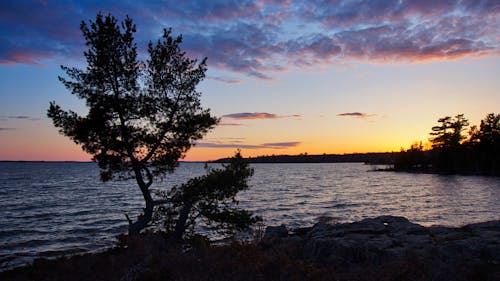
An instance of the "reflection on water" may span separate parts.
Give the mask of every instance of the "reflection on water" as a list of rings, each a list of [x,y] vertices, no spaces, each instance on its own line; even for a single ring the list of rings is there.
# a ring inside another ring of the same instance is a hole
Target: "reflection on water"
[[[386,172],[371,172],[367,166],[359,164],[258,164],[252,182],[252,189],[241,196],[242,205],[264,216],[269,224],[283,223],[294,226],[312,225],[318,217],[332,217],[342,221],[352,221],[367,217],[390,214],[407,217],[414,222],[426,225],[437,224],[455,226],[473,222],[496,219],[500,219],[500,178],[448,176]]]
[[[358,164],[323,164],[254,164],[255,173],[250,183],[251,189],[239,195],[240,205],[263,217],[268,225],[284,223],[293,227],[308,226],[320,220],[353,221],[363,218],[389,214],[408,217],[411,221],[426,225],[438,224],[457,226],[463,224],[500,218],[500,178],[449,176],[384,172],[372,172],[369,166]],[[143,206],[142,198],[134,182],[121,182],[101,183],[98,179],[98,169],[94,163],[0,163],[0,265],[0,270],[29,261],[39,256],[49,257],[88,251],[97,251],[112,245],[115,236],[126,231],[125,213],[135,217]],[[203,164],[187,163],[181,165],[176,173],[167,177],[167,181],[156,186],[168,186],[181,183],[186,179],[204,173]]]

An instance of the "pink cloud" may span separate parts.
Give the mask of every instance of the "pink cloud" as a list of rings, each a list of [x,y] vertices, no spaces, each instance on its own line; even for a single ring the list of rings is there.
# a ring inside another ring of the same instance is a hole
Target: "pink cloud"
[[[221,116],[224,118],[236,119],[241,120],[246,120],[267,119],[273,119],[290,118],[294,118],[299,119],[303,116],[297,114],[291,115],[279,115],[270,113],[262,112],[252,112],[254,113],[247,112],[244,112],[240,113],[236,113],[228,114]]]
[[[237,143],[231,142],[233,143],[210,142],[200,142],[196,143],[196,147],[214,148],[218,148],[251,149],[284,149],[298,146],[302,143],[297,141],[290,142],[286,142],[266,143],[256,145],[248,144],[244,144],[239,142]]]
[[[244,113],[236,113],[224,115],[221,117],[226,118],[227,118],[243,120],[265,119],[275,119],[280,118],[279,116],[275,114],[262,112],[260,113],[256,112],[252,113],[246,112],[242,112]]]
[[[239,84],[243,83],[243,80],[230,78],[225,77],[211,76],[206,77],[211,80],[212,80],[228,84]]]
[[[208,66],[260,79],[271,80],[276,73],[286,71],[293,67],[314,67],[319,64],[331,64],[339,60],[383,61],[393,63],[445,59],[449,60],[467,56],[500,55],[500,39],[498,32],[500,25],[500,3],[496,1],[423,0],[381,1],[364,0],[356,1],[331,1],[315,0],[295,2],[275,0],[226,2],[222,1],[187,1],[181,2],[170,0],[162,2],[113,2],[103,0],[98,5],[84,2],[65,4],[47,1],[43,3],[16,1],[0,1],[0,31],[4,37],[0,39],[0,64],[34,64],[58,56],[69,57],[80,56],[83,45],[78,27],[80,20],[92,19],[97,11],[111,11],[120,18],[127,12],[137,21],[139,47],[150,39],[165,23],[184,36],[183,48],[190,54],[200,57],[208,56]],[[211,79],[230,84],[238,84],[242,80],[217,77]],[[19,17],[26,11],[30,11],[29,17]]]
[[[366,119],[378,116],[379,115],[374,114],[370,114],[358,112],[350,112],[346,113],[341,113],[336,115],[339,117],[346,117],[362,119]]]

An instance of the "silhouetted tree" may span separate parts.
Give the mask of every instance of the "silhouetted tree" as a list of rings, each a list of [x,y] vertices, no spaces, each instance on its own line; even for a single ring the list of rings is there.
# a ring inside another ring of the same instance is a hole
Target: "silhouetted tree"
[[[153,199],[150,188],[156,178],[174,170],[179,160],[192,145],[194,141],[199,139],[217,123],[217,119],[200,106],[200,93],[196,91],[196,85],[205,78],[206,58],[199,62],[188,58],[180,48],[182,36],[172,37],[170,29],[164,29],[162,38],[155,43],[150,42],[148,46],[149,59],[144,62],[137,59],[137,48],[134,38],[136,27],[128,16],[120,25],[113,16],[98,14],[95,21],[81,22],[81,29],[88,48],[84,53],[87,64],[86,70],[61,66],[69,78],[58,78],[72,94],[84,100],[88,108],[88,115],[81,116],[72,111],[65,111],[52,102],[48,111],[48,115],[60,132],[70,138],[92,156],[93,161],[97,162],[101,170],[101,179],[105,181],[113,179],[135,179],[145,201],[144,212],[134,221],[127,217],[129,224],[129,235],[137,234],[151,222],[154,206],[164,203]]]
[[[471,127],[471,133],[470,133],[472,141],[477,141],[483,145],[496,145],[500,144],[500,114],[489,113],[483,120],[481,120],[480,126],[478,131],[476,126],[472,129]]]
[[[448,116],[438,119],[438,123],[440,123],[440,125],[432,127],[432,132],[429,134],[433,136],[430,140],[434,148],[451,148],[458,147],[461,143],[467,137],[462,134],[469,124],[468,120],[464,116],[463,114],[458,114],[453,118]]]
[[[394,166],[394,170],[415,171],[424,171],[429,169],[430,165],[430,160],[428,156],[428,152],[424,150],[424,147],[421,141],[420,142],[416,142],[412,144],[410,148],[406,150],[402,148],[399,154],[395,157]]]
[[[196,233],[195,225],[203,225],[206,230],[213,230],[222,234],[228,234],[246,229],[253,224],[261,220],[260,217],[255,217],[250,212],[237,208],[238,202],[235,197],[239,191],[246,190],[248,186],[247,182],[248,178],[252,176],[254,170],[249,167],[247,162],[241,156],[238,151],[235,156],[230,159],[230,163],[219,168],[212,168],[206,167],[208,174],[191,179],[186,183],[175,187],[168,191],[161,194],[161,197],[169,200],[170,204],[159,207],[155,215],[155,220],[163,223],[163,227],[169,235],[171,243],[181,240],[188,229],[188,235],[192,235]]]
[[[481,122],[479,128],[476,126],[472,126],[469,131],[469,139],[463,133],[469,123],[462,113],[453,117],[448,117],[440,118],[438,121],[441,125],[432,127],[432,131],[430,134],[434,137],[429,140],[432,142],[432,151],[424,151],[421,146],[413,144],[411,148],[407,150],[402,149],[396,157],[394,166],[395,170],[404,171],[431,171],[439,173],[456,173],[469,174],[500,175],[500,114],[489,113]]]
[[[463,114],[458,114],[453,118],[448,116],[438,119],[439,124],[441,125],[432,127],[432,131],[429,135],[435,136],[430,139],[433,149],[434,161],[433,159],[434,168],[440,172],[445,173],[456,173],[460,171],[462,158],[460,160],[461,152],[461,144],[467,138],[463,133],[469,124],[468,121]]]
[[[482,173],[494,175],[500,175],[500,114],[489,113],[480,123],[479,130],[476,125],[472,127],[469,133],[470,135],[470,143],[475,155],[475,165]]]

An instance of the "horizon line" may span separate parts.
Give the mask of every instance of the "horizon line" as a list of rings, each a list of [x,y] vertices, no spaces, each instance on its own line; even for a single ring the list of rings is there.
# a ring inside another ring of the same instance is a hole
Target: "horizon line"
[[[384,152],[361,152],[339,153],[330,153],[310,154],[306,153],[292,154],[285,154],[263,155],[243,157],[243,158],[248,159],[262,157],[268,157],[291,156],[313,156],[336,155],[348,155],[371,154],[377,154],[394,153],[398,153],[394,151],[386,151]],[[29,162],[34,163],[38,162],[38,163],[42,162],[53,163],[97,163],[91,160],[87,161],[73,160],[1,160],[0,158],[0,162],[14,162],[23,163],[23,162],[27,163]],[[216,159],[208,160],[179,160],[178,162],[183,163],[181,162],[190,163],[204,163],[211,162],[223,159],[231,158],[233,156],[223,156],[225,157],[220,157]]]

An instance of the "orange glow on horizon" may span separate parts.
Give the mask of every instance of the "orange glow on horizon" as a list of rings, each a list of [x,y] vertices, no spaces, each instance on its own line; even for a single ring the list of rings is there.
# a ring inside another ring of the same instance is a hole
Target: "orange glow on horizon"
[[[390,145],[368,146],[355,146],[350,147],[347,145],[337,145],[326,146],[305,145],[284,149],[241,149],[241,152],[244,157],[254,157],[268,155],[297,155],[306,153],[310,155],[333,154],[369,153],[388,152],[395,152],[400,151],[401,147],[408,147],[412,144],[410,143],[402,145]],[[198,161],[202,162],[206,161],[210,161],[233,156],[237,149],[238,148],[215,148],[193,147],[187,154],[183,161]]]
[[[72,144],[68,146],[63,147],[59,146],[53,146],[47,149],[39,150],[35,148],[29,149],[14,148],[3,152],[0,156],[0,160],[13,161],[77,161],[86,162],[91,161],[91,156],[80,149],[78,146]],[[388,152],[399,151],[401,147],[409,147],[410,143],[404,146],[357,147],[353,147],[349,150],[343,146],[337,146],[337,150],[334,146],[328,147],[323,146],[305,145],[284,149],[272,149],[268,148],[258,149],[241,149],[243,157],[254,157],[268,155],[296,155],[306,153],[310,155],[329,154],[344,154],[357,153],[380,152]],[[215,148],[193,147],[181,161],[203,162],[210,161],[233,156],[238,148]]]

